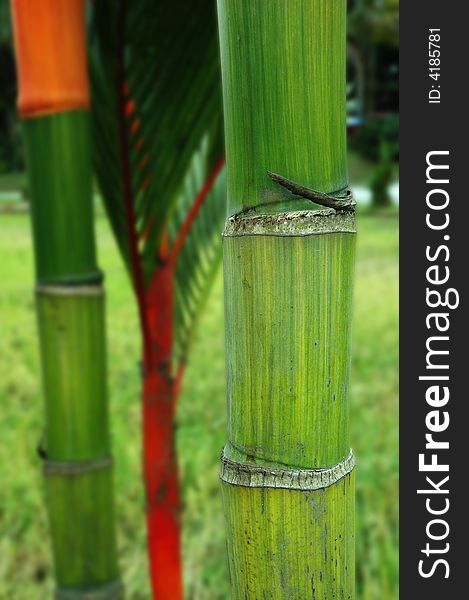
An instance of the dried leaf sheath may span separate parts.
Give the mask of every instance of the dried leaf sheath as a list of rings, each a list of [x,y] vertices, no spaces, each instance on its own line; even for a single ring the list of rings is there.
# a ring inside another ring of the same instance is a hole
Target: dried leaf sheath
[[[233,0],[218,0],[225,114],[228,188],[228,216],[223,237],[228,411],[228,436],[222,459],[221,482],[227,529],[232,598],[338,599],[348,600],[354,597],[354,472],[349,456],[348,403],[351,339],[350,333],[355,245],[354,203],[347,190],[345,139],[345,1],[311,0],[237,2]],[[329,208],[316,211],[310,202],[325,205]]]

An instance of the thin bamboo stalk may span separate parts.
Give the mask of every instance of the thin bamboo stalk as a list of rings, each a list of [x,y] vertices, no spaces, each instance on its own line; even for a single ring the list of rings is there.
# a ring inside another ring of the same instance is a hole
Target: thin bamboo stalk
[[[228,413],[228,437],[221,463],[222,494],[226,515],[230,572],[233,598],[350,599],[354,598],[354,459],[349,446],[348,417],[352,288],[355,242],[354,204],[347,189],[345,130],[345,0],[242,1],[218,0],[224,93],[229,215],[223,236],[224,258]],[[329,207],[317,210],[312,202]]]
[[[92,194],[91,179],[89,115],[85,112],[77,110],[24,118],[23,129],[26,143],[28,175],[33,192],[32,207],[32,222],[34,238],[42,241],[35,244],[35,259],[37,278],[42,283],[67,284],[82,283],[100,283],[101,275],[96,266],[96,259],[91,198]]]
[[[123,588],[119,578],[114,524],[113,479],[107,404],[104,299],[101,274],[97,267],[93,226],[90,133],[82,0],[48,0],[34,7],[27,0],[14,0],[12,4],[20,84],[19,107],[24,120],[24,133],[31,190],[33,235],[36,264],[36,297],[45,403],[45,433],[42,450],[49,516],[57,583],[56,600],[87,598],[95,600],[116,600],[123,597]],[[59,47],[65,39],[62,55]]]

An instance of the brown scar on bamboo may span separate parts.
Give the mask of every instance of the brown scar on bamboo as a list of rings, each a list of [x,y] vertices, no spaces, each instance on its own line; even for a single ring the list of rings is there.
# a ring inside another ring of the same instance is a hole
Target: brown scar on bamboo
[[[350,189],[346,189],[333,195],[310,189],[271,171],[267,171],[268,176],[275,182],[289,191],[296,196],[301,197],[328,208],[331,208],[337,211],[342,211],[355,212],[356,203]]]

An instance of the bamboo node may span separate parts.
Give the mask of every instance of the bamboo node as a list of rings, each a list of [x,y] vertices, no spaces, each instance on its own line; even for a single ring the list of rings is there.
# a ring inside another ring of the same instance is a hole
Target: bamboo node
[[[55,592],[55,600],[120,600],[124,595],[124,588],[123,584],[119,579],[109,584],[86,590],[57,588]]]
[[[280,488],[292,490],[311,491],[330,487],[352,472],[355,466],[355,457],[351,449],[348,457],[344,460],[331,467],[323,469],[293,469],[289,468],[277,469],[250,464],[242,463],[231,460],[222,453],[220,473],[220,479],[229,484],[237,486],[259,488]]]
[[[241,213],[231,216],[226,220],[223,237],[254,236],[272,236],[287,237],[304,236],[333,233],[356,233],[355,214],[349,211],[338,212],[330,208],[325,209],[294,211],[271,214],[249,214]]]
[[[104,292],[102,285],[56,285],[38,284],[35,289],[36,295],[51,296],[102,296]]]
[[[113,458],[110,456],[103,458],[85,461],[54,461],[47,458],[44,461],[44,467],[43,471],[45,476],[57,475],[74,476],[80,475],[109,468],[113,465]]]

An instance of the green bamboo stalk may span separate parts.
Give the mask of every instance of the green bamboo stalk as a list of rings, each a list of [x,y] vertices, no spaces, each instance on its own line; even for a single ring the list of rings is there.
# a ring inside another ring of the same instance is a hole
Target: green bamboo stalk
[[[27,145],[28,175],[33,192],[32,211],[32,221],[35,244],[36,277],[43,283],[65,284],[86,283],[100,283],[101,275],[96,266],[96,255],[93,226],[92,203],[92,176],[90,158],[90,135],[89,116],[87,111],[76,110],[24,119],[23,129]]]
[[[233,598],[350,599],[354,598],[354,458],[349,445],[348,416],[348,386],[350,370],[352,284],[355,247],[354,204],[347,187],[345,123],[345,0],[270,0],[218,0],[224,98],[228,188],[228,216],[223,237],[224,257],[228,414],[228,439],[221,460],[222,493],[226,516],[230,573]]]
[[[40,450],[44,463],[45,484],[56,575],[55,600],[118,600],[124,595],[118,569],[114,523],[113,472],[108,419],[104,303],[102,275],[97,266],[93,222],[91,154],[88,77],[86,63],[85,18],[84,0],[42,0],[33,4],[28,0],[11,0],[18,80],[18,109],[23,120],[28,172],[30,182],[32,223],[36,278],[36,299],[45,408],[45,431]]]
[[[104,304],[101,274],[97,267],[93,226],[89,118],[87,111],[76,110],[24,119],[24,131],[32,196],[32,218],[37,280],[36,295],[44,392],[46,403],[43,451],[45,458],[44,469],[57,584],[56,598],[66,600],[70,598],[104,600],[121,598],[123,593],[118,571],[114,523],[113,482],[107,403]]]
[[[106,597],[121,598],[116,553],[112,488],[112,467],[107,410],[104,319],[104,298],[101,283],[101,275],[96,266],[94,238],[92,222],[89,116],[83,111],[73,111],[25,120],[24,127],[32,194],[32,213],[37,275],[37,303],[44,391],[46,400],[46,433],[44,443],[46,484],[58,588],[56,598],[66,598],[79,592],[92,590]]]

